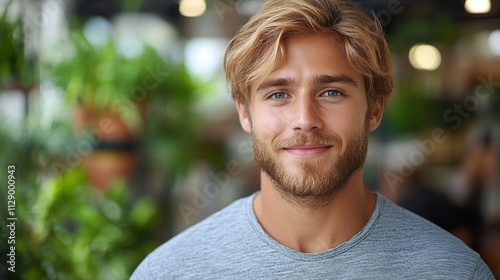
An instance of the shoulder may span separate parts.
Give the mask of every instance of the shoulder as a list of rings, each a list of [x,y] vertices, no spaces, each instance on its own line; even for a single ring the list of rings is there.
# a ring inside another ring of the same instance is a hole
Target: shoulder
[[[439,238],[440,241],[445,241],[455,243],[464,244],[451,234],[433,223],[418,215],[390,201],[379,194],[379,199],[381,200],[379,221],[378,222],[378,226],[386,229],[386,231],[392,230],[398,233],[401,238],[423,237],[427,237],[431,236],[435,238]]]
[[[147,256],[135,271],[131,279],[150,279],[142,276],[147,275],[151,276],[155,279],[165,274],[171,274],[175,271],[179,271],[179,265],[186,265],[192,263],[200,263],[211,261],[214,255],[223,254],[227,247],[236,242],[241,237],[241,233],[247,230],[246,227],[251,227],[245,222],[246,206],[251,197],[247,197],[238,200],[221,210],[213,214],[204,220],[182,232],[157,248]]]
[[[381,199],[380,212],[377,223],[376,230],[379,232],[383,232],[386,237],[390,238],[396,242],[403,242],[407,244],[418,244],[418,248],[426,248],[426,250],[430,250],[434,248],[439,249],[453,248],[464,251],[473,252],[463,242],[448,232],[429,221],[406,209],[394,203],[379,195],[379,199]]]
[[[381,201],[377,223],[373,229],[368,242],[374,244],[378,243],[383,245],[376,247],[384,254],[398,256],[398,259],[394,262],[404,265],[410,264],[413,269],[423,268],[431,270],[435,273],[445,275],[451,273],[464,276],[466,275],[471,278],[485,265],[479,254],[471,249],[460,240],[448,232],[425,219],[401,207],[379,195]]]

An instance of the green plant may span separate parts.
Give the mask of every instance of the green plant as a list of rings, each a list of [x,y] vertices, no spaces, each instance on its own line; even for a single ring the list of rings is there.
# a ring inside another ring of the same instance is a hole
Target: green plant
[[[80,167],[73,167],[56,174],[51,173],[49,162],[59,159],[57,155],[51,153],[46,146],[46,139],[27,125],[20,128],[17,132],[0,127],[0,148],[3,152],[0,162],[3,177],[9,165],[16,166],[15,213],[16,220],[15,243],[7,245],[6,241],[9,234],[5,227],[0,230],[0,252],[8,252],[8,246],[15,246],[16,264],[14,273],[6,270],[6,266],[2,265],[0,271],[0,279],[126,279],[147,253],[157,246],[149,236],[153,234],[159,221],[159,209],[155,200],[148,196],[132,196],[132,190],[120,182],[116,182],[107,189],[100,192],[88,187],[86,175]],[[5,222],[7,218],[7,207],[0,207],[0,216]],[[1,254],[0,259],[3,264],[7,264],[6,254]],[[7,196],[2,195],[1,205],[6,205]],[[3,187],[2,192],[8,192]]]
[[[43,78],[52,81],[54,85],[64,90],[67,102],[72,105],[78,104],[88,108],[95,108],[112,112],[132,126],[137,125],[141,114],[137,103],[147,103],[152,100],[166,100],[170,103],[184,107],[186,103],[194,95],[195,85],[184,69],[184,65],[165,60],[154,48],[143,43],[140,53],[132,57],[120,53],[117,43],[112,39],[107,40],[103,45],[94,45],[86,38],[82,30],[74,30],[67,46],[68,52],[68,57],[59,61],[49,61],[43,65]]]
[[[145,143],[145,152],[169,168],[168,172],[174,176],[186,170],[199,153],[199,128],[202,118],[196,110],[196,93],[199,87],[187,72],[183,64],[165,60],[155,49],[143,43],[141,53],[134,57],[127,57],[121,54],[115,41],[111,40],[100,46],[95,46],[84,36],[84,32],[76,28],[68,45],[70,52],[69,57],[60,61],[51,61],[43,64],[43,78],[49,80],[65,92],[66,101],[70,105],[76,104],[113,113],[123,120],[128,127],[135,131],[143,131],[138,137]]]
[[[436,108],[438,103],[426,93],[428,90],[423,82],[417,77],[410,77],[405,79],[401,79],[394,95],[388,100],[389,104],[386,109],[386,117],[384,121],[388,124],[394,134],[405,135],[417,132],[423,132],[426,128],[438,125],[436,122],[439,118],[436,112],[440,112]]]
[[[109,187],[102,193],[97,192],[92,193],[90,188],[85,184],[85,175],[80,169],[72,169],[44,185],[41,190],[33,206],[33,217],[31,222],[29,246],[38,253],[34,258],[33,266],[26,268],[26,275],[28,279],[39,279],[48,277],[54,279],[123,279],[127,278],[140,261],[156,244],[144,238],[156,219],[158,212],[154,200],[145,197],[132,203],[129,191],[125,185],[117,183]]]
[[[24,36],[21,17],[17,17],[13,18],[9,17],[10,5],[15,1],[8,1],[3,8],[3,12],[0,16],[0,89],[11,87],[16,88],[24,88],[30,86],[33,81],[34,71],[26,65],[26,61],[24,49]]]
[[[441,16],[428,18],[424,17],[412,17],[406,18],[396,25],[388,38],[387,38],[392,51],[399,54],[405,53],[414,45],[420,43],[427,43],[433,44],[437,43],[447,45],[451,45],[455,44],[458,38],[459,32],[457,27],[450,16],[446,14],[439,15]]]

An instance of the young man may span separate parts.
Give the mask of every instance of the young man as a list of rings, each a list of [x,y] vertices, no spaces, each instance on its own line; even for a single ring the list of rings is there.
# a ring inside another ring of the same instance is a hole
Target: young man
[[[352,2],[335,0],[270,0],[235,36],[226,48],[225,69],[243,129],[252,135],[255,160],[261,169],[261,191],[249,197],[241,199],[175,237],[150,254],[134,272],[132,279],[427,279],[493,279],[492,274],[479,255],[448,233],[427,221],[393,204],[380,195],[370,191],[363,183],[361,169],[366,157],[369,132],[377,128],[381,120],[385,99],[392,91],[391,62],[390,55],[380,24]]]

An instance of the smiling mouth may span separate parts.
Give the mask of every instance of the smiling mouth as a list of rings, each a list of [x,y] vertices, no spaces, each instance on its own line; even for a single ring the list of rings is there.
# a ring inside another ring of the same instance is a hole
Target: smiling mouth
[[[306,145],[301,145],[283,148],[285,151],[295,156],[302,157],[315,157],[320,156],[327,152],[332,146],[328,145],[304,144]]]

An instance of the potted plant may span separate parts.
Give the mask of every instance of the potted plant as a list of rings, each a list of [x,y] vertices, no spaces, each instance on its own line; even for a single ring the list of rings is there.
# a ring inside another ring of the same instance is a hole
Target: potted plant
[[[162,118],[160,126],[162,130],[166,130],[170,138],[177,137],[178,133],[191,136],[194,131],[190,125],[180,125],[174,124],[179,121],[184,123],[194,119],[192,104],[195,88],[194,84],[182,65],[167,61],[161,57],[155,49],[144,44],[140,53],[133,57],[122,54],[114,41],[110,39],[101,45],[95,46],[87,39],[82,31],[76,31],[71,35],[69,59],[45,64],[44,70],[46,77],[55,85],[65,91],[67,101],[73,109],[73,124],[76,135],[92,142],[95,151],[85,157],[84,164],[89,172],[91,184],[100,187],[105,187],[116,177],[130,177],[134,167],[135,150],[144,128],[144,118],[157,117]],[[154,117],[148,108],[151,103],[156,105],[156,113]]]
[[[14,166],[11,178],[11,196],[2,196],[1,201],[0,216],[5,222],[10,217],[9,223],[16,225],[5,229],[13,232],[9,240],[5,234],[5,242],[0,242],[1,257],[0,279],[127,279],[134,269],[147,254],[159,244],[154,239],[159,222],[166,217],[160,217],[161,210],[155,196],[145,194],[140,196],[122,182],[116,182],[104,190],[99,191],[89,188],[87,174],[79,167],[74,167],[48,178],[46,174],[51,173],[50,166],[45,163],[54,159],[55,155],[48,146],[51,138],[34,124],[24,123],[21,128],[22,134],[12,134],[8,128],[0,124],[0,148],[3,152],[0,166],[1,170],[8,170],[8,166]],[[67,128],[57,128],[52,134],[64,134]],[[7,208],[8,200],[17,202],[14,207]]]

